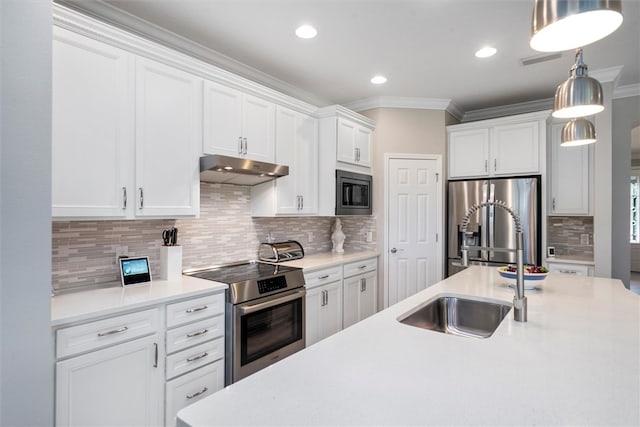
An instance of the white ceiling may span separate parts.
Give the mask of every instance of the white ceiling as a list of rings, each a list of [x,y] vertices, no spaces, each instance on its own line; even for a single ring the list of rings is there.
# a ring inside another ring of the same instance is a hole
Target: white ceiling
[[[534,0],[146,0],[105,0],[106,3],[223,54],[311,94],[306,100],[319,104],[347,103],[373,97],[390,96],[451,99],[461,110],[466,111],[549,98],[553,96],[556,86],[566,79],[574,58],[573,52],[566,52],[558,59],[522,67],[519,59],[540,54],[529,47],[530,26]],[[612,35],[584,48],[584,58],[591,71],[624,65],[617,85],[640,85],[640,0],[623,0],[624,24]],[[318,30],[318,37],[310,40],[297,39],[294,29],[302,23],[312,23]],[[474,52],[486,43],[498,48],[497,56],[482,60],[475,58]],[[388,83],[377,87],[368,82],[376,73],[387,75]],[[88,0],[65,0],[85,9],[91,7]],[[272,82],[263,82],[272,87],[279,86]],[[288,88],[274,87],[287,92]]]

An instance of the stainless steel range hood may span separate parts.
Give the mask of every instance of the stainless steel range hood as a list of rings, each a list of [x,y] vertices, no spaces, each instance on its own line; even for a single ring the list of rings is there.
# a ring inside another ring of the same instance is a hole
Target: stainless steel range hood
[[[219,155],[207,155],[200,158],[200,180],[204,182],[223,183],[251,186],[272,180],[280,177],[287,176],[289,172],[289,166],[280,165],[252,160]]]

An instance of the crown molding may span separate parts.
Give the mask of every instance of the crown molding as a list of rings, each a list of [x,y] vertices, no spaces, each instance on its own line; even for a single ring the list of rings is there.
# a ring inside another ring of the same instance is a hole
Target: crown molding
[[[623,65],[594,70],[588,72],[590,77],[597,79],[600,83],[613,82],[615,87],[620,76],[623,66]]]
[[[513,115],[526,113],[537,112],[544,110],[549,110],[553,108],[553,98],[547,98],[549,99],[544,99],[495,107],[468,111],[464,113],[462,122],[469,122]]]
[[[95,19],[184,54],[252,81],[256,82],[269,88],[314,105],[327,105],[332,103],[325,98],[306,91],[225,55],[135,16],[100,0],[91,1],[77,0],[54,0],[54,10],[60,12],[61,6]]]
[[[463,115],[462,111],[450,99],[411,97],[387,96],[377,96],[363,99],[344,104],[345,107],[357,112],[377,108],[401,108],[416,109],[443,110],[447,111],[459,120]]]
[[[342,105],[333,105],[325,107],[319,109],[315,112],[314,116],[320,119],[340,117],[348,119],[373,130],[375,127],[375,121],[358,113],[357,112]]]
[[[632,85],[628,85],[616,87],[613,92],[613,99],[616,99],[636,96],[640,96],[640,84],[634,84]]]

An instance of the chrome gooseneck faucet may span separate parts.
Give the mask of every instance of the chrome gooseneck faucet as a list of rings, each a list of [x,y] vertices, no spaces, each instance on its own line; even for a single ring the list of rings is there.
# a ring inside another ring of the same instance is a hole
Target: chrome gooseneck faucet
[[[478,204],[472,205],[464,216],[461,228],[462,236],[462,266],[468,267],[468,253],[469,249],[480,250],[488,250],[496,252],[516,252],[516,259],[517,269],[515,295],[513,300],[514,308],[514,320],[521,322],[527,322],[527,300],[524,293],[523,238],[521,219],[504,201],[497,200],[495,201],[484,201]],[[467,229],[471,216],[481,207],[495,206],[501,208],[510,214],[515,223],[516,233],[516,249],[504,248],[498,248],[467,245]]]

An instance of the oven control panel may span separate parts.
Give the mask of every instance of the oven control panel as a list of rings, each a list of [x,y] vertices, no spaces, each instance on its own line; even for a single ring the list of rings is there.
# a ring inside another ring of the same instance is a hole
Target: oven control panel
[[[262,294],[267,293],[278,290],[287,288],[287,284],[285,276],[278,276],[260,280],[257,281],[259,293]]]

